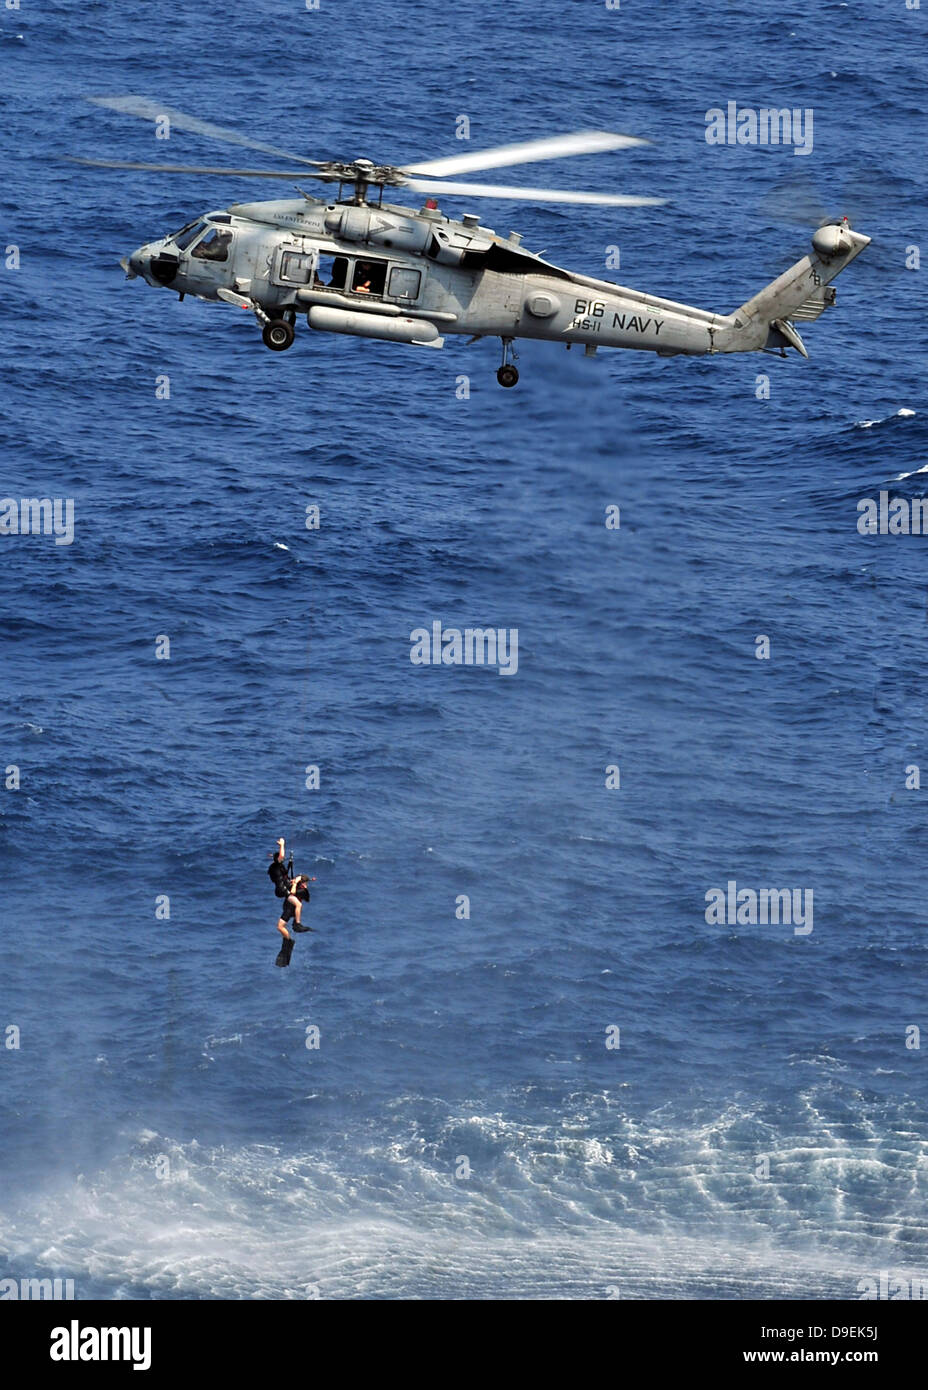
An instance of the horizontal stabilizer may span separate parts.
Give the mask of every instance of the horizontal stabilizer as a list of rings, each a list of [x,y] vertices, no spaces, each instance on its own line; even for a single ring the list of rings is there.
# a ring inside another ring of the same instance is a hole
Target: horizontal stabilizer
[[[835,288],[830,286],[823,286],[791,313],[791,319],[803,322],[813,322],[823,313],[825,309],[834,305],[837,292]]]

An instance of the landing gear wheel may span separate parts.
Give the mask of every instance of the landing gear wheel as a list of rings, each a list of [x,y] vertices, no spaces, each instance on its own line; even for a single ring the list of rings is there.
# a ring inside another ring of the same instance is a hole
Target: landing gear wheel
[[[519,373],[511,359],[516,356],[512,345],[514,340],[510,337],[501,337],[502,353],[502,362],[497,372],[497,380],[502,387],[510,388],[516,385],[519,379]]]
[[[295,336],[294,326],[284,319],[276,319],[266,323],[262,330],[262,338],[265,345],[272,350],[281,351],[288,349],[293,343]]]

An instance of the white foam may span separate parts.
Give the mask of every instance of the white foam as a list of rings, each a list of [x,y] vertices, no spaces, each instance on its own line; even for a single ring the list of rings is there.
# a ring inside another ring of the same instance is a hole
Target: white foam
[[[886,423],[889,419],[900,418],[910,418],[916,416],[916,411],[908,408],[900,408],[890,416],[873,419],[868,419],[856,421],[854,427],[862,429],[872,428],[874,425]]]
[[[664,1111],[636,1121],[622,1114],[615,1092],[565,1098],[563,1119],[535,1124],[496,1111],[451,1113],[426,1137],[412,1111],[395,1106],[390,1127],[342,1137],[336,1151],[285,1152],[271,1144],[209,1148],[142,1129],[127,1152],[100,1173],[72,1180],[0,1217],[0,1267],[46,1268],[75,1279],[77,1297],[376,1298],[519,1297],[857,1297],[857,1282],[890,1267],[903,1276],[900,1251],[921,1278],[928,1238],[918,1194],[928,1152],[925,1136],[859,1117],[860,1139],[844,1139],[844,1119],[830,1127],[822,1099],[809,1094],[798,1134],[780,1133],[738,1103],[683,1129]],[[770,1156],[769,1178],[754,1177],[757,1153]],[[454,1175],[460,1155],[469,1155],[470,1177]]]
[[[906,473],[901,474],[894,480],[899,481],[904,480],[922,473],[928,472],[928,463],[920,468]]]
[[[581,1220],[577,1203],[570,1203],[574,1227],[533,1228],[528,1222],[490,1236],[450,1208],[440,1226],[426,1213],[327,1212],[319,1194],[277,1157],[264,1174],[258,1203],[246,1202],[256,1155],[226,1155],[246,1171],[226,1174],[223,1194],[210,1190],[193,1164],[172,1182],[139,1181],[139,1175],[61,1194],[35,1216],[40,1228],[13,1241],[18,1259],[69,1271],[76,1284],[76,1296],[132,1296],[140,1288],[157,1297],[279,1299],[393,1297],[671,1297],[684,1291],[725,1289],[733,1296],[772,1292],[814,1297],[836,1290],[851,1298],[860,1274],[855,1267],[842,1275],[831,1257],[790,1253],[788,1260],[769,1243],[733,1246],[718,1234],[698,1239],[680,1233],[651,1237],[629,1231],[622,1222]],[[11,1231],[0,1230],[0,1251],[9,1252]],[[333,1175],[322,1172],[317,1177],[323,1190]]]

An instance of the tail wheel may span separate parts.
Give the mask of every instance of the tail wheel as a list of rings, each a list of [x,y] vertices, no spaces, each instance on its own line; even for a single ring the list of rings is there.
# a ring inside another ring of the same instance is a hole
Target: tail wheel
[[[504,364],[497,370],[497,380],[502,387],[510,388],[515,386],[519,379],[519,373],[516,367],[511,364]]]
[[[292,345],[295,337],[295,331],[292,324],[283,319],[276,319],[266,323],[262,330],[262,340],[268,348],[275,351],[284,351]]]

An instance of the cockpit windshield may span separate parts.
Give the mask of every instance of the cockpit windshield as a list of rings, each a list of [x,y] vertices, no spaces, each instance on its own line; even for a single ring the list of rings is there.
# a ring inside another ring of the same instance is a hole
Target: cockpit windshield
[[[188,224],[175,234],[170,239],[177,248],[181,251],[185,250],[200,233],[205,229],[206,223],[200,219],[198,219]]]

